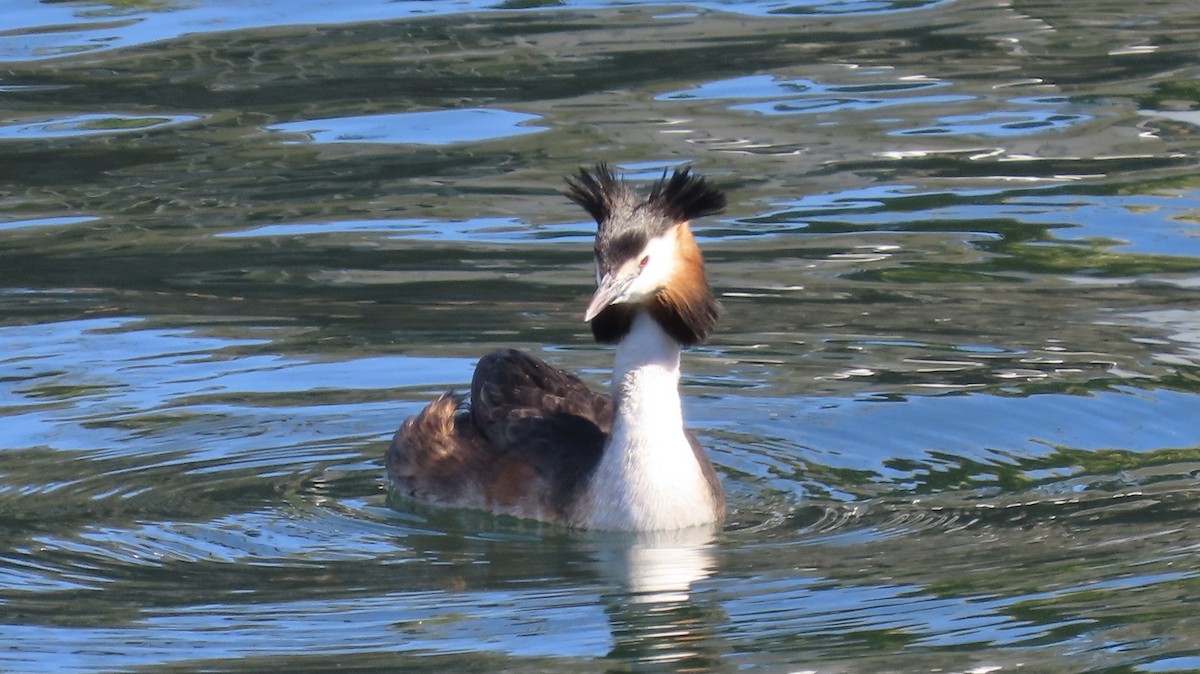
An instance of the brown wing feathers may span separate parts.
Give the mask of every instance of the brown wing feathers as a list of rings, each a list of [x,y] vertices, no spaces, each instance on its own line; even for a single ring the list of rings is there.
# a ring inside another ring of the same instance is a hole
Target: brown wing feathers
[[[597,393],[572,374],[553,368],[540,360],[513,349],[503,349],[488,354],[477,365],[472,383],[472,399],[471,414],[475,425],[490,439],[496,440],[503,432],[503,427],[515,418],[538,417],[556,413],[578,416],[592,423],[607,433],[611,424],[612,406],[608,396]]]
[[[457,413],[463,401],[454,394],[446,393],[437,398],[418,414],[407,419],[396,433],[386,456],[387,472],[393,483],[404,486],[409,496],[432,502],[451,502],[462,498],[465,490],[473,487],[468,479],[481,468],[480,462],[485,455],[482,438],[465,420],[464,415]]]
[[[397,432],[387,455],[387,471],[394,484],[402,485],[413,498],[465,507],[497,509],[526,517],[544,517],[547,511],[562,511],[575,487],[588,475],[597,462],[610,429],[613,409],[609,397],[590,390],[581,380],[511,348],[486,355],[478,364],[472,384],[472,403],[467,410],[459,397],[445,393],[419,414],[407,420]],[[530,488],[533,482],[542,482],[542,488]]]

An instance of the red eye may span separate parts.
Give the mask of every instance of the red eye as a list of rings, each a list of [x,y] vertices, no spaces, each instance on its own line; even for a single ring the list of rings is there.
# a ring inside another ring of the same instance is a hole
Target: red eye
[[[649,261],[649,257],[648,256],[644,256],[640,259],[639,264],[639,268],[643,268],[646,267]]]

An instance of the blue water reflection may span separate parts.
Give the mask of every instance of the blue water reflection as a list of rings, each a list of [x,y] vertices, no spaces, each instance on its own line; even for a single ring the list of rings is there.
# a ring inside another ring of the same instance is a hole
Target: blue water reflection
[[[1066,114],[1052,110],[1022,109],[1013,109],[971,114],[939,116],[936,125],[893,131],[896,135],[977,135],[995,137],[1026,136],[1032,133],[1055,131],[1060,131],[1089,119],[1086,115]]]
[[[385,143],[435,145],[491,140],[537,133],[545,128],[529,125],[539,116],[502,110],[474,108],[466,109],[388,114],[281,123],[268,126],[268,130],[282,133],[307,135],[313,143]]]
[[[1149,254],[1200,257],[1200,192],[1190,191],[1160,195],[1064,195],[1051,193],[1045,188],[1027,190],[1028,194],[1011,195],[1007,189],[978,189],[937,192],[922,191],[911,186],[892,184],[853,189],[837,193],[805,195],[793,201],[776,204],[780,209],[743,220],[760,234],[765,230],[790,231],[821,224],[824,231],[834,228],[907,229],[940,222],[959,222],[966,228],[977,222],[977,233],[986,234],[1008,223],[1019,222],[1043,225],[1051,229],[1056,240],[1100,242],[1113,250]],[[924,201],[957,202],[953,205],[921,209],[921,223],[898,221],[889,209],[909,203],[918,204]]]
[[[0,124],[0,141],[76,137],[150,131],[194,121],[202,118],[198,115],[142,116],[97,113],[99,114],[85,114],[34,121],[8,121]]]
[[[405,0],[394,2],[376,0],[346,4],[315,0],[295,0],[285,3],[260,3],[248,5],[234,0],[212,0],[196,3],[169,2],[128,6],[97,3],[38,3],[22,0],[13,7],[6,7],[4,23],[6,30],[0,37],[0,62],[50,59],[76,54],[127,48],[189,35],[254,28],[358,23],[499,10],[539,10],[570,8],[585,9],[613,6],[606,0],[580,0],[511,4],[495,0]],[[904,11],[941,4],[948,0],[711,0],[692,3],[697,7],[754,16],[781,14],[842,15]],[[661,0],[635,0],[621,5],[673,7]]]
[[[759,102],[734,104],[729,108],[767,115],[779,115],[846,110],[863,110],[913,104],[938,105],[971,101],[975,96],[960,94],[911,94],[946,87],[948,82],[922,77],[898,77],[894,72],[848,71],[847,75],[854,80],[867,80],[843,84],[830,84],[802,78],[781,79],[765,75],[748,76],[705,83],[696,88],[658,95],[657,99],[672,101],[701,100],[729,100],[766,99]]]
[[[482,243],[539,242],[589,242],[595,234],[576,224],[551,224],[535,226],[513,218],[476,218],[460,222],[413,219],[345,220],[323,222],[268,225],[245,230],[221,232],[214,237],[223,238],[293,237],[320,236],[345,234],[378,235],[400,240],[478,242]]]
[[[100,218],[89,216],[63,216],[59,217],[47,217],[30,219],[12,220],[4,222],[0,222],[0,230],[14,230],[30,228],[37,228],[62,227],[100,220]]]

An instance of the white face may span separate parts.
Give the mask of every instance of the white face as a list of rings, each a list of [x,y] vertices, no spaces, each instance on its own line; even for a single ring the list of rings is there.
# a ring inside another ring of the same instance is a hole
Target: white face
[[[640,252],[613,270],[611,275],[616,279],[628,280],[621,293],[611,300],[610,304],[627,303],[636,303],[647,299],[667,283],[676,268],[676,251],[675,230],[673,229],[661,236],[650,239]],[[598,263],[595,277],[599,286],[603,279]]]
[[[639,254],[621,266],[620,273],[636,274],[636,278],[630,285],[619,302],[639,302],[648,298],[667,283],[675,271],[676,263],[676,251],[675,230],[671,229],[664,235],[650,239]]]
[[[585,314],[585,320],[590,320],[607,306],[624,303],[640,303],[649,299],[657,292],[668,285],[681,263],[679,248],[680,227],[675,227],[658,237],[650,239],[638,254],[630,257],[603,277],[597,264],[598,288]]]

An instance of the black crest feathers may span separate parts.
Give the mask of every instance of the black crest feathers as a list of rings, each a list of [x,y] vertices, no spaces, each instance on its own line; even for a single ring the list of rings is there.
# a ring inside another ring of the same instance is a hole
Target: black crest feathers
[[[648,205],[655,208],[672,220],[679,222],[690,221],[696,218],[719,213],[725,208],[726,202],[724,194],[702,177],[692,174],[689,168],[685,167],[675,170],[668,180],[664,171],[663,178],[655,182],[646,201]]]
[[[665,171],[662,177],[653,184],[644,205],[673,222],[683,222],[718,213],[726,207],[725,195],[705,179],[692,173],[687,166],[674,170],[668,179]],[[597,223],[604,224],[623,203],[631,208],[637,206],[636,197],[607,164],[600,163],[591,171],[581,168],[576,176],[567,177],[568,188],[566,196],[589,213]]]
[[[627,190],[608,165],[600,162],[591,173],[581,168],[576,176],[567,177],[568,189],[565,196],[589,213],[597,223],[604,223],[614,212],[616,202],[628,194]]]

